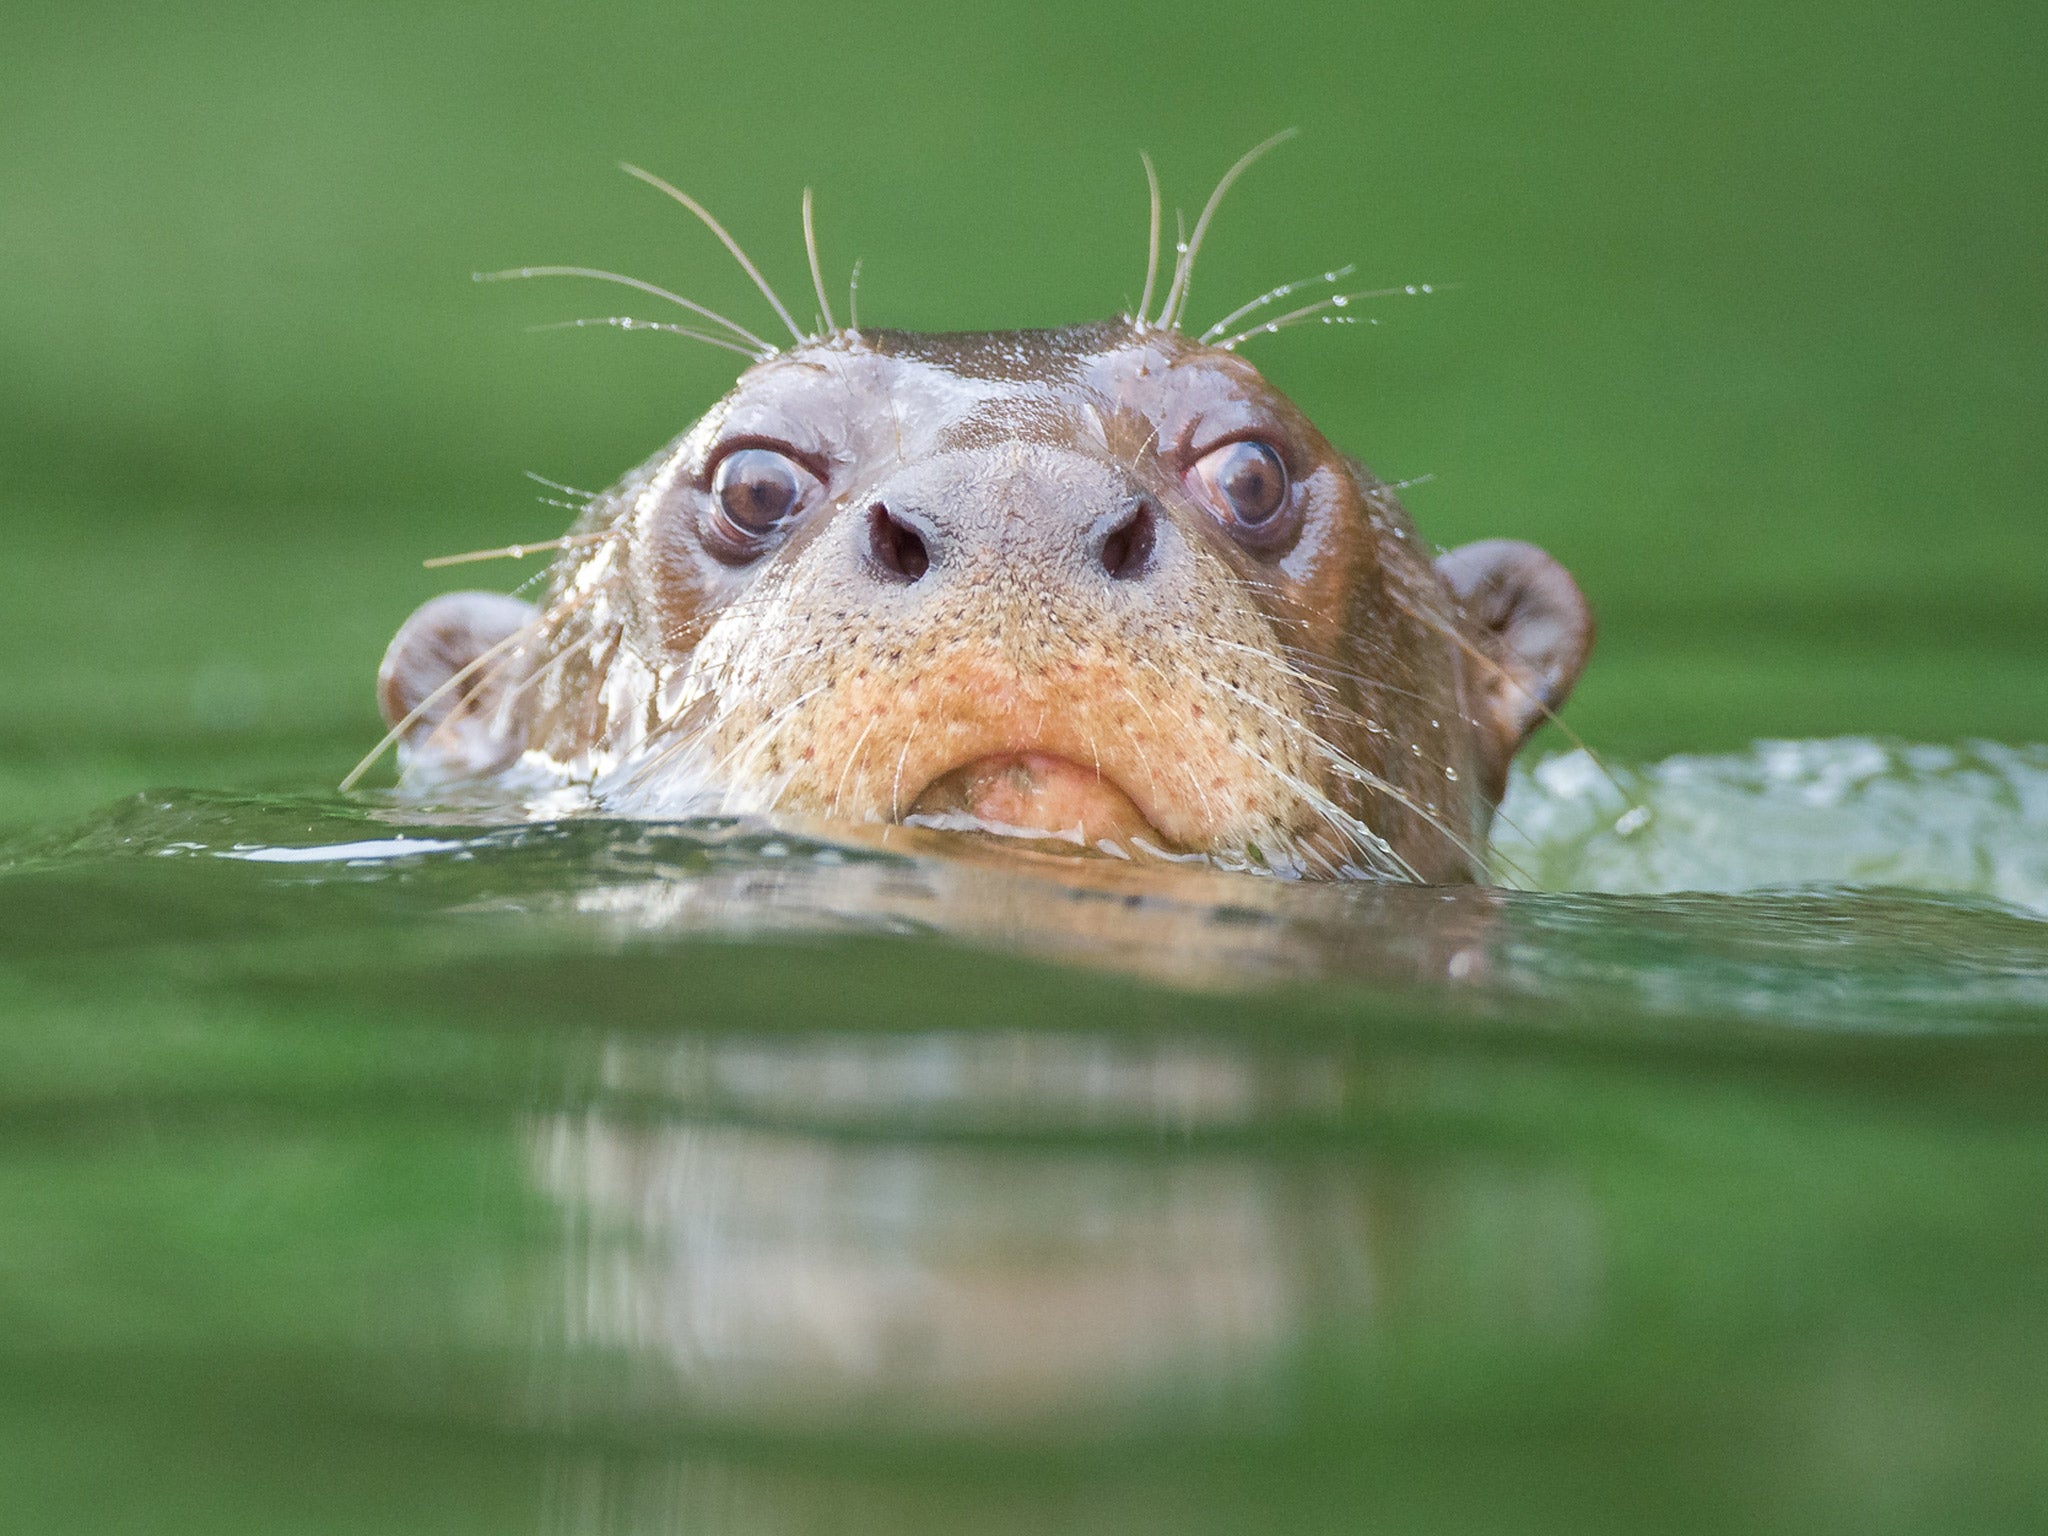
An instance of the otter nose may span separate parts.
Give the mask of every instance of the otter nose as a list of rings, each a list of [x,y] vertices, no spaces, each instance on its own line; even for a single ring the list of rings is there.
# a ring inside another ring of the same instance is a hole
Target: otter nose
[[[1156,540],[1156,515],[1147,500],[1135,497],[1096,519],[1084,538],[1089,560],[1112,580],[1136,581],[1148,573]],[[867,513],[869,555],[885,579],[911,585],[923,578],[931,566],[934,531],[914,515],[897,510],[879,499],[871,504]]]
[[[881,500],[870,505],[868,515],[869,553],[884,577],[906,584],[915,583],[925,575],[930,565],[929,530],[921,530],[911,518],[892,509]]]
[[[1020,581],[1052,587],[1142,583],[1160,566],[1171,540],[1169,519],[1158,504],[1118,466],[1064,449],[1029,443],[1005,442],[982,448],[952,450],[909,464],[865,492],[849,511],[846,542],[832,545],[854,555],[870,581],[900,589]]]
[[[1093,561],[1113,580],[1132,581],[1142,578],[1149,570],[1156,539],[1156,515],[1148,502],[1140,497],[1133,497],[1121,506],[1097,519],[1089,531],[1087,545]]]

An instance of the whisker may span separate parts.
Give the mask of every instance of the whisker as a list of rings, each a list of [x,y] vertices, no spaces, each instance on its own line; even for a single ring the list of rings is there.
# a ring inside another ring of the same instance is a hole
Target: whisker
[[[892,790],[890,808],[890,820],[899,820],[903,812],[901,792],[902,773],[910,750],[916,738],[920,723],[919,718],[914,716],[911,731],[907,733],[897,761],[892,781]]]
[[[849,318],[849,330],[858,331],[859,327],[857,303],[857,294],[863,259],[857,257],[851,269],[848,294]]]
[[[481,550],[430,558],[422,561],[423,568],[438,568],[503,558],[522,559],[531,554],[543,551],[567,549],[602,538],[610,530],[594,530],[586,533],[567,535],[555,539],[530,543],[517,543],[493,549]]]
[[[1178,256],[1173,280],[1162,307],[1161,322],[1168,329],[1178,329],[1191,291],[1193,271],[1200,249],[1214,216],[1234,182],[1252,165],[1278,145],[1295,136],[1298,130],[1290,127],[1274,135],[1243,155],[1221,178],[1197,219],[1193,233]]]
[[[1362,852],[1369,851],[1392,863],[1396,871],[1414,883],[1423,883],[1418,871],[1382,836],[1361,819],[1346,812],[1321,791],[1285,771],[1232,738],[1229,744],[1243,756],[1255,763],[1293,790],[1306,806],[1332,827],[1352,838]],[[1387,873],[1382,866],[1375,873]]]
[[[835,334],[838,329],[826,295],[813,219],[813,193],[811,188],[805,187],[802,201],[802,218],[804,237],[809,266],[826,334]]]
[[[1214,807],[1207,790],[1202,784],[1191,763],[1182,762],[1182,774],[1202,803],[1206,815],[1214,819]],[[1135,690],[1126,685],[1124,695],[1145,717],[1156,737],[1161,734],[1157,719]],[[1173,680],[1158,663],[1148,658],[1140,658],[1141,664],[1157,673],[1171,684]]]
[[[632,768],[625,781],[626,789],[636,788],[655,772],[677,756],[700,743],[708,730],[715,722],[719,695],[714,691],[706,691],[689,698],[669,720],[659,722],[656,728],[648,733],[634,750],[647,751],[647,742],[658,741],[651,754],[636,763],[621,764]]]
[[[338,785],[339,792],[347,794],[407,730],[421,719],[428,708],[457,685],[465,681],[485,664],[503,653],[526,633],[522,628],[474,658],[467,666],[453,674],[389,729],[369,753],[364,756]]]
[[[1300,737],[1329,763],[1333,770],[1391,798],[1432,827],[1475,863],[1475,867],[1484,868],[1480,854],[1438,817],[1418,803],[1397,785],[1357,763],[1332,745],[1316,731],[1248,691],[1221,679],[1214,679],[1211,685],[1241,700]]]
[[[660,177],[628,162],[620,162],[620,168],[630,175],[661,191],[693,213],[723,244],[755,284],[797,341],[801,343],[807,339],[785,306],[749,257],[722,225],[696,200]]]
[[[1294,663],[1322,673],[1326,677],[1356,684],[1364,688],[1408,699],[1434,708],[1440,706],[1441,700],[1428,694],[1392,683],[1379,675],[1340,665],[1283,642],[1282,649]]]
[[[630,332],[657,332],[680,336],[732,352],[755,361],[763,360],[764,355],[747,346],[693,328],[644,320],[628,316],[590,317],[532,325],[527,328],[531,333],[567,329],[603,327]]]
[[[821,694],[829,691],[835,685],[830,680],[803,693],[779,706],[707,769],[707,777],[714,780],[725,779],[744,781],[752,763],[780,733],[797,719],[802,706]],[[724,771],[728,764],[734,765],[734,772],[728,776]]]
[[[613,272],[580,266],[536,266],[472,274],[472,281],[493,282],[548,277],[580,277],[617,284],[676,304],[723,327],[755,348],[763,358],[775,355],[778,349],[747,328],[711,309],[660,286]]]
[[[507,703],[515,700],[534,688],[580,653],[576,649],[564,648],[538,667],[524,679],[512,688],[506,696]]]
[[[1200,635],[1200,643],[1244,654],[1267,663],[1281,676],[1309,688],[1320,690],[1333,696],[1337,691],[1334,684],[1323,678],[1316,677],[1292,664],[1282,656],[1261,648],[1211,635]]]
[[[1232,324],[1257,310],[1310,286],[1334,284],[1355,272],[1355,264],[1347,264],[1339,268],[1314,276],[1283,284],[1264,293],[1220,319],[1202,333],[1198,340],[1206,344],[1217,336],[1227,332]]]
[[[1161,189],[1156,169],[1149,153],[1141,151],[1140,156],[1147,180],[1149,205],[1148,228],[1148,250],[1145,280],[1135,319],[1140,330],[1150,325],[1148,317],[1157,277],[1162,215]]]
[[[1418,611],[1395,594],[1394,599],[1404,612],[1448,638],[1465,653],[1529,700],[1549,724],[1553,725],[1593,762],[1601,774],[1622,797],[1631,810],[1643,809],[1604,761],[1544,698],[1527,687],[1496,659],[1487,654],[1453,624],[1437,616]]]
[[[858,761],[864,758],[865,744],[881,718],[880,714],[872,715],[846,756],[827,813],[832,818],[837,818],[844,794],[848,776]]]
[[[421,719],[429,708],[458,685],[467,681],[486,665],[500,658],[518,643],[533,636],[552,615],[542,613],[484,651],[421,699],[418,704],[390,728],[374,747],[354,767],[338,786],[340,792],[347,793],[408,730]]]
[[[1331,309],[1343,309],[1355,301],[1388,297],[1429,295],[1439,290],[1432,284],[1412,284],[1382,289],[1333,295],[1275,318],[1247,328],[1215,345],[1221,350],[1230,351],[1254,336],[1273,334],[1322,315]],[[1331,322],[1350,323],[1351,317],[1330,316]]]
[[[549,478],[531,470],[523,472],[526,478],[543,486],[580,499],[587,503],[596,500],[601,493],[582,489]]]
[[[528,576],[515,587],[510,595],[521,598],[529,589],[546,582],[551,574],[552,566],[544,566]]]

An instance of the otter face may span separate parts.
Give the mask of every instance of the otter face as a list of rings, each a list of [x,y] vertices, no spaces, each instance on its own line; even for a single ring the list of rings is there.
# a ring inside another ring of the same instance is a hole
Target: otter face
[[[1563,569],[1525,544],[1474,545],[1433,566],[1401,507],[1239,356],[1136,321],[1055,331],[948,335],[842,331],[760,362],[691,430],[591,506],[570,538],[537,614],[473,593],[435,600],[407,623],[386,657],[381,695],[414,780],[513,773],[578,785],[597,809],[636,816],[770,813],[978,829],[1294,873],[1454,879],[1480,875],[1485,826],[1514,750],[1575,681],[1592,637],[1586,606]]]

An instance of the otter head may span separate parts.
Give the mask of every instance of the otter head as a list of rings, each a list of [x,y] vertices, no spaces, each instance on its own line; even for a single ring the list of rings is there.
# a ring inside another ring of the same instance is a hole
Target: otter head
[[[599,807],[634,815],[786,811],[854,821],[922,821],[1167,851],[1298,872],[1470,877],[1511,755],[1575,680],[1591,639],[1587,607],[1564,569],[1528,545],[1493,541],[1430,560],[1396,500],[1238,355],[1127,321],[1058,331],[948,335],[845,331],[759,363],[691,430],[590,508],[536,616],[479,593],[435,600],[410,621],[387,654],[381,699],[393,721],[411,714],[410,773],[495,773],[520,758],[586,786]]]
[[[1390,490],[1340,453],[1225,340],[1212,345],[1180,333],[1194,255],[1219,198],[1250,157],[1227,175],[1194,227],[1157,318],[1139,317],[1062,330],[932,335],[833,327],[819,279],[825,333],[806,337],[762,282],[797,341],[783,352],[718,316],[760,359],[694,427],[589,506],[563,546],[538,611],[489,594],[453,594],[419,610],[390,645],[379,686],[409,777],[554,784],[599,809],[638,816],[769,813],[970,828],[1287,872],[1448,879],[1482,875],[1485,828],[1515,750],[1574,684],[1592,639],[1588,608],[1565,571],[1532,546],[1495,540],[1431,559]]]

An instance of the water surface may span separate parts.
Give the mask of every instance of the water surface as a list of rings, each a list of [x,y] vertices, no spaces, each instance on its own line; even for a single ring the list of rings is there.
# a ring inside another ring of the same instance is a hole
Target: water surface
[[[1006,851],[921,832],[854,839],[758,823],[522,823],[369,798],[148,793],[11,848],[0,870],[0,1247],[6,1482],[39,1529],[664,1531],[2028,1529],[2048,1470],[2048,1206],[2047,752],[1844,740],[1598,771],[1582,754],[1547,759],[1515,783],[1502,860],[1578,892],[1316,885]]]

